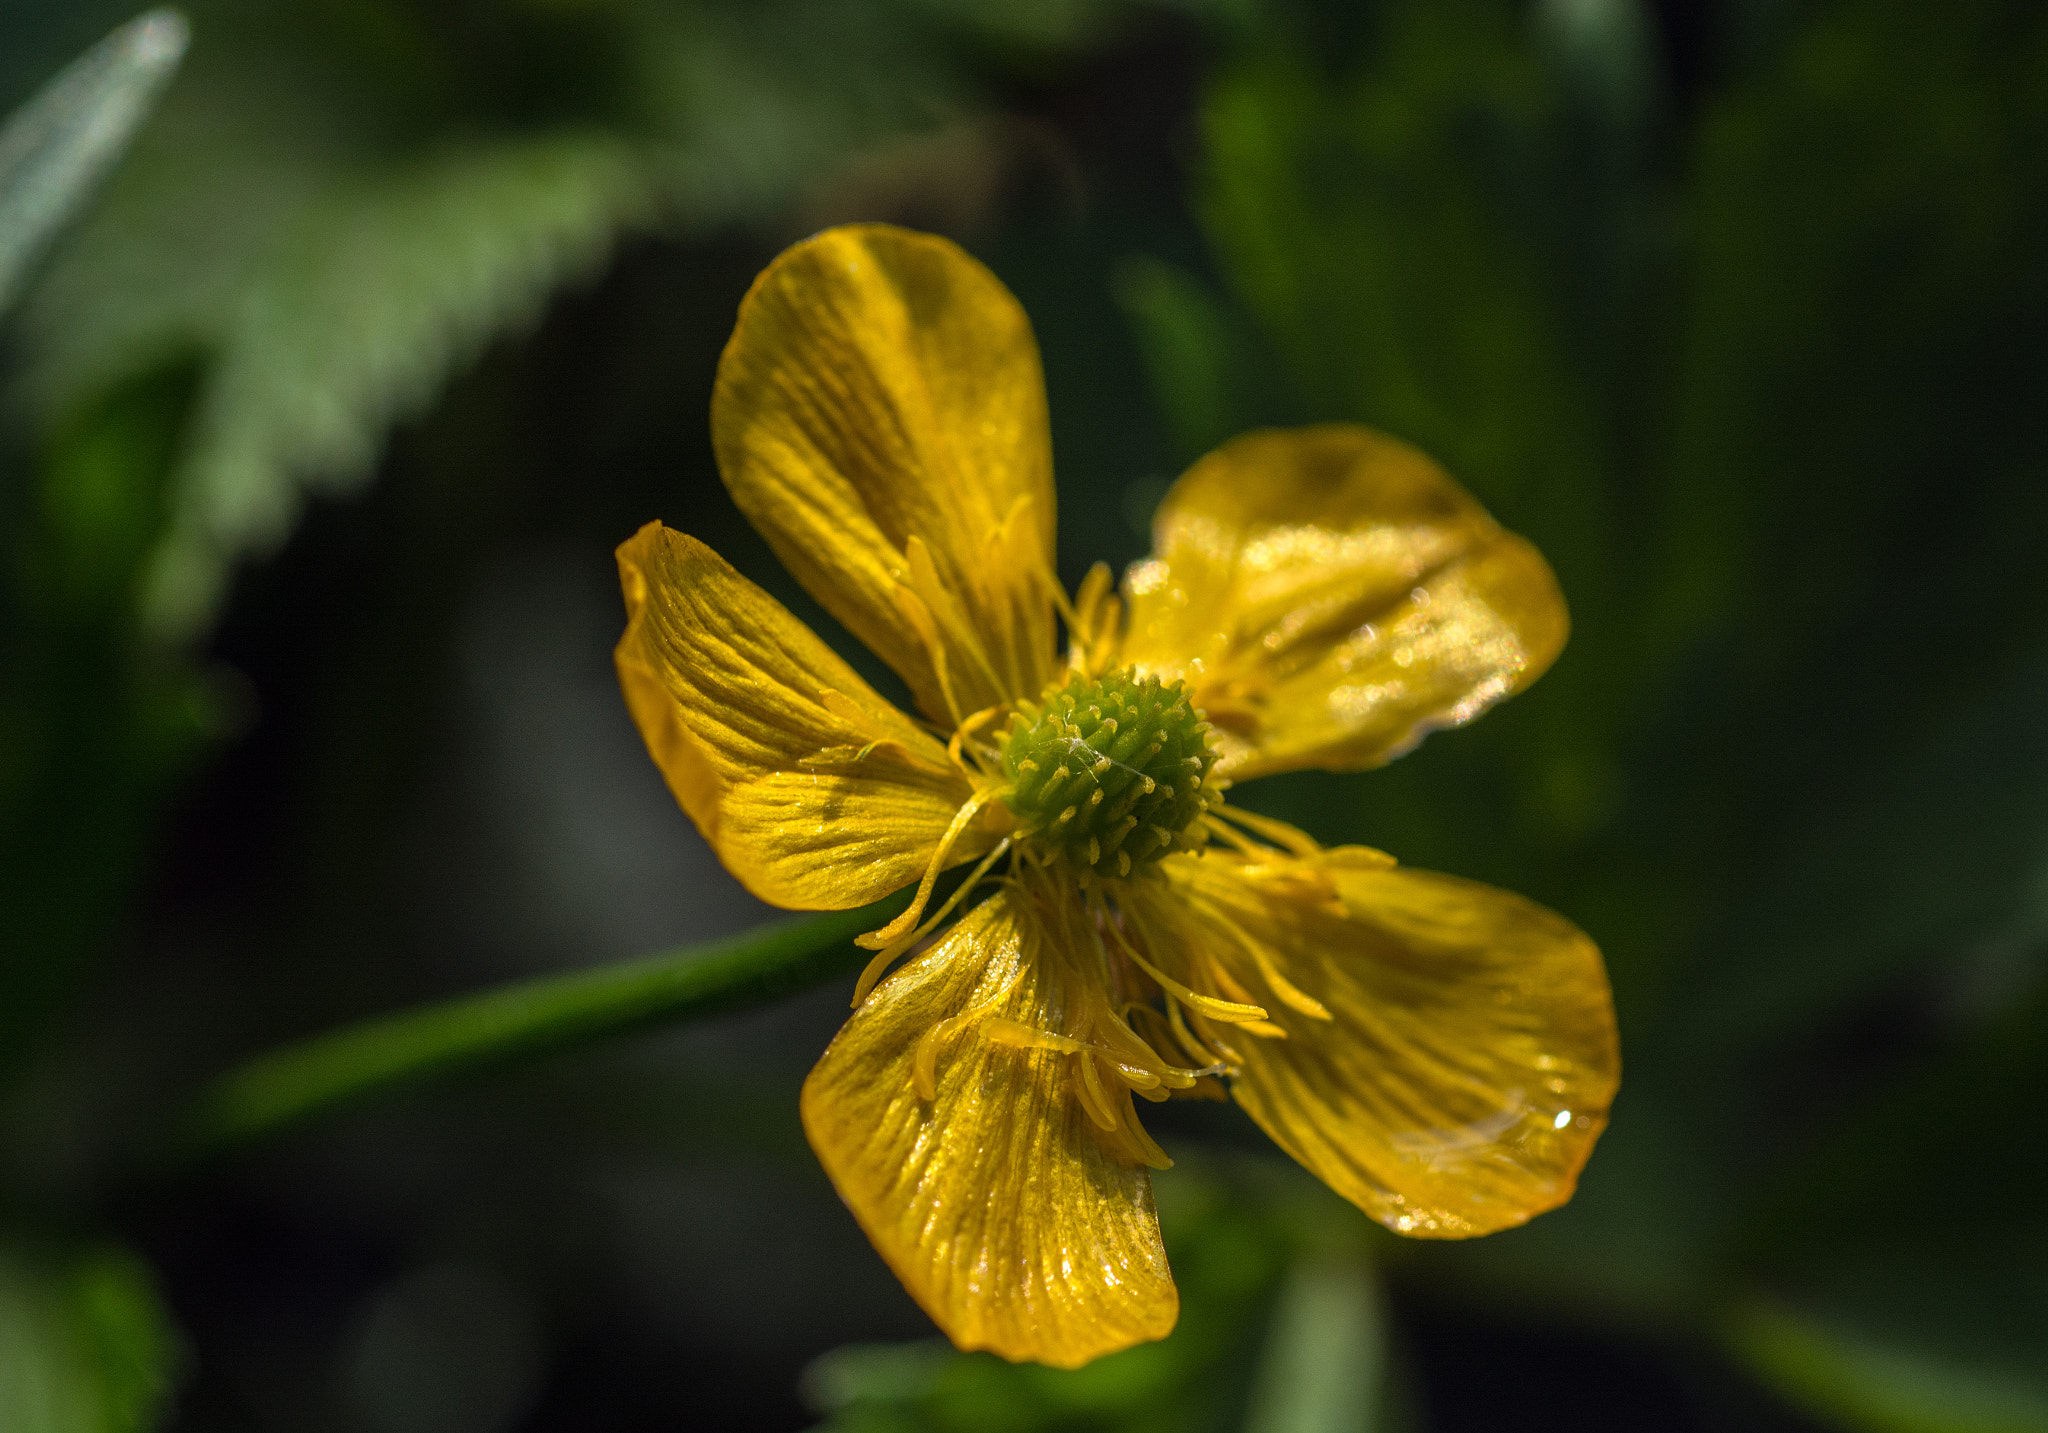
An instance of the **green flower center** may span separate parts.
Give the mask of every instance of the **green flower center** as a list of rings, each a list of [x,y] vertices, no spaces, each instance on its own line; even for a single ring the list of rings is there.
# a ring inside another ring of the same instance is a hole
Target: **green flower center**
[[[1217,756],[1209,740],[1209,725],[1189,703],[1183,684],[1124,670],[1096,678],[1076,675],[1037,706],[1012,716],[1010,730],[998,738],[1011,788],[1003,798],[1020,823],[1019,837],[1103,877],[1122,877],[1176,849],[1189,849],[1202,844],[1198,819],[1218,798],[1204,783]]]

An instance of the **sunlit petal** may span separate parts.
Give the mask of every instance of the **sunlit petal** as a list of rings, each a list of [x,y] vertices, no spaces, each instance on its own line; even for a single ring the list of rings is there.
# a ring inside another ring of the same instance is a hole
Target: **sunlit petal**
[[[1509,1227],[1566,1201],[1605,1121],[1618,1080],[1619,1060],[1610,993],[1598,950],[1564,918],[1511,893],[1445,875],[1389,866],[1382,855],[1339,848],[1305,861],[1283,856],[1257,866],[1217,852],[1165,862],[1175,900],[1156,903],[1188,947],[1254,994],[1270,988],[1259,964],[1267,960],[1327,1015],[1316,1019],[1278,1002],[1271,1018],[1285,1038],[1250,1038],[1213,1026],[1239,1067],[1233,1095],[1277,1142],[1327,1183],[1394,1230],[1423,1237],[1465,1237]]]
[[[1219,771],[1235,779],[1306,767],[1358,770],[1396,757],[1433,729],[1459,724],[1533,681],[1553,661],[1565,639],[1568,619],[1553,577],[1537,550],[1499,526],[1433,462],[1405,444],[1354,424],[1245,434],[1200,461],[1177,482],[1154,519],[1154,556],[1130,570],[1125,585],[1132,616],[1123,659],[1186,682],[1219,731]]]
[[[1091,1120],[1074,1072],[1087,1059],[1052,1047],[1092,995],[1065,954],[1052,949],[1019,903],[1006,892],[975,909],[935,946],[884,981],[844,1026],[805,1084],[801,1110],[810,1142],[858,1221],[915,1298],[957,1345],[1067,1368],[1165,1334],[1176,1322],[1178,1303],[1157,1228],[1148,1172]],[[1105,1112],[1099,1083],[1087,1093],[1098,1112],[1135,1125],[1128,1094],[1120,1089]]]
[[[797,619],[699,541],[650,523],[617,551],[629,622],[614,655],[628,705],[672,791],[730,871],[755,895],[774,904],[803,909],[841,909],[865,904],[917,879],[972,788],[935,739],[888,704]],[[951,860],[969,860],[999,841],[1001,832],[975,827],[954,843]]]
[[[719,371],[711,416],[720,467],[735,500],[811,594],[905,678],[928,715],[946,723],[1013,698],[1037,696],[1054,670],[1054,632],[1046,575],[1051,572],[1055,515],[1044,392],[1037,347],[1023,309],[992,274],[947,239],[865,224],[829,230],[784,252],[758,279],[744,302]]]

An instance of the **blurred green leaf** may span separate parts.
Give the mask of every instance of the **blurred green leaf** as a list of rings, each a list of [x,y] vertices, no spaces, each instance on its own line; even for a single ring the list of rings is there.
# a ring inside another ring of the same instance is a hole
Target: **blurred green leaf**
[[[910,1343],[848,1345],[819,1356],[804,1371],[801,1390],[807,1403],[818,1409],[840,1409],[858,1403],[892,1403],[914,1399],[927,1392],[943,1369],[957,1354],[943,1338]]]
[[[155,1426],[170,1392],[178,1361],[177,1343],[147,1270],[132,1256],[113,1247],[67,1253],[0,1245],[0,1427],[12,1433],[141,1433]]]
[[[179,12],[159,8],[124,26],[66,69],[0,127],[0,314],[10,308],[26,271],[46,243],[82,203],[104,171],[118,159],[183,56],[189,38],[186,24]]]
[[[1933,13],[1906,3],[1816,13],[1773,66],[1724,100],[1702,125],[1697,162],[1696,259],[1672,414],[1665,537],[1644,648],[1689,642],[1702,669],[1661,735],[1668,820],[1690,825],[1699,887],[1723,913],[1669,993],[1683,1066],[1729,1041],[1787,1041],[1932,973],[1971,946],[2020,936],[2048,838],[2038,730],[2048,703],[2048,590],[2037,579],[2048,551],[2048,416],[2031,394],[2048,294],[2036,257],[2048,239],[2048,90],[2048,27],[2039,11],[1980,1]]]
[[[1690,989],[1670,1035],[1696,1056],[1712,1049],[1718,1059],[1767,1041],[1787,1039],[1865,992],[1895,983],[1915,968],[1948,965],[1958,977],[1970,974],[1970,951],[2024,966],[2048,949],[2048,722],[2048,643],[1919,744],[1897,752],[1837,802],[1806,809],[1786,833],[1713,964]]]
[[[160,633],[189,637],[210,620],[231,562],[245,552],[270,550],[288,533],[307,491],[347,491],[368,477],[387,425],[425,404],[448,374],[506,329],[531,320],[556,285],[594,270],[618,227],[642,211],[645,197],[632,165],[616,145],[596,138],[567,137],[450,154],[339,187],[307,207],[255,271],[246,275],[207,377],[175,483],[171,528],[152,561],[143,595],[145,621]]]
[[[1773,1192],[1744,1241],[1747,1296],[1736,1305],[1724,1333],[1738,1354],[1792,1397],[1861,1429],[1929,1433],[2048,1429],[2048,1205],[2048,1145],[2030,1128],[2028,1114],[2048,1103],[2048,1055],[2039,1038],[2048,1009],[2048,925],[2022,947],[2029,958],[1988,1021],[1857,1106]]]
[[[1932,9],[1894,0],[1845,11],[1819,9],[1754,81],[1722,96],[1701,122],[1693,163],[1694,272],[1678,338],[1668,460],[1670,493],[1656,602],[1665,639],[1733,619],[1750,639],[1744,665],[1791,678],[1845,616],[1890,585],[1930,596],[1914,579],[1933,578],[1970,611],[1992,611],[2023,574],[1979,565],[1934,546],[1960,514],[1941,500],[1978,501],[2017,479],[2038,489],[2044,422],[2031,390],[2048,287],[2033,260],[2048,226],[2048,184],[2038,157],[2048,130],[2048,93],[2039,81],[2048,41],[2039,10],[1984,0]],[[1978,651],[1990,633],[1972,631],[1957,653]],[[1952,577],[1965,570],[1973,588],[1957,594]]]
[[[146,626],[160,636],[192,637],[209,623],[235,559],[272,550],[289,532],[309,492],[351,492],[370,475],[390,423],[417,411],[491,340],[533,320],[556,287],[597,270],[619,229],[649,216],[653,199],[631,150],[601,133],[568,133],[456,145],[385,165],[355,161],[318,120],[237,96],[232,84],[173,109],[87,228],[54,265],[29,309],[29,362],[19,381],[52,422],[169,354],[200,354],[205,360],[196,406],[172,479],[170,522],[139,593]]]
[[[390,424],[416,413],[489,343],[534,321],[553,292],[598,271],[618,235],[634,227],[774,222],[859,145],[959,116],[981,103],[943,37],[952,21],[1071,46],[1125,10],[1111,0],[1073,0],[1057,18],[1010,11],[965,20],[945,5],[850,6],[831,0],[674,4],[637,0],[591,9],[512,7],[483,27],[498,48],[477,51],[472,32],[449,14],[376,0],[299,25],[269,25],[242,8],[199,0],[210,44],[88,223],[48,268],[30,304],[16,385],[46,428],[58,428],[137,375],[189,354],[203,360],[197,408],[174,478],[173,515],[139,597],[152,635],[188,640],[207,628],[236,560],[276,549],[311,494],[353,492],[371,475]],[[521,53],[537,93],[500,92],[491,64]]]
[[[826,0],[756,0],[750,4],[706,3],[632,6],[624,23],[634,67],[635,133],[645,140],[648,163],[680,215],[693,226],[730,222],[758,223],[828,176],[835,164],[861,145],[922,128],[978,107],[962,73],[936,52],[911,0],[855,7]]]
[[[51,436],[16,525],[0,548],[0,726],[0,906],[8,915],[9,958],[0,962],[0,1071],[9,1071],[38,1041],[98,952],[129,915],[131,885],[146,858],[158,807],[201,749],[228,725],[215,683],[182,664],[137,659],[133,601],[140,564],[163,528],[170,471],[191,406],[192,366],[175,363],[115,388]]]
[[[155,555],[144,596],[144,619],[158,631],[189,636],[210,620],[232,561],[247,551],[273,549],[289,531],[306,491],[348,491],[369,477],[389,424],[418,410],[493,337],[536,319],[543,301],[563,282],[595,272],[619,228],[648,213],[649,194],[624,148],[597,136],[565,136],[450,153],[341,187],[310,207],[245,287],[207,383],[177,480],[175,517],[164,547]]]
[[[1281,1287],[1252,1394],[1245,1433],[1388,1433],[1381,1414],[1386,1372],[1386,1315],[1374,1269],[1361,1261],[1304,1260],[1291,1269]]]
[[[860,909],[780,922],[744,934],[601,968],[543,977],[335,1031],[263,1056],[219,1079],[205,1095],[191,1118],[189,1140],[200,1155],[284,1131],[343,1104],[449,1073],[554,1052],[666,1023],[717,1014],[771,1001],[860,968],[871,956],[850,944],[855,935],[883,924],[908,904],[910,891]]]
[[[1248,426],[1242,358],[1247,344],[1233,329],[1232,319],[1202,281],[1179,266],[1151,256],[1135,254],[1121,263],[1113,275],[1114,295],[1132,326],[1156,396],[1183,462],[1191,461]]]
[[[1639,0],[1538,0],[1531,15],[1540,40],[1553,51],[1557,63],[1586,99],[1599,110],[1607,127],[1627,133],[1647,125],[1659,82],[1653,19]]]
[[[1833,1320],[1769,1300],[1757,1299],[1742,1304],[1731,1316],[1726,1334],[1738,1355],[1798,1403],[1842,1426],[1879,1433],[2041,1433],[2048,1428],[2048,1386],[2012,1369],[1989,1369],[1935,1356],[1905,1340],[1870,1335],[1849,1322]],[[2037,1361],[2044,1356],[2044,1345],[2032,1350]]]

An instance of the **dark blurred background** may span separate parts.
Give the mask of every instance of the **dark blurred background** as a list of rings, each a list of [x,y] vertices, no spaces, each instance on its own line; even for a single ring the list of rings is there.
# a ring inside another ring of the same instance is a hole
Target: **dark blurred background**
[[[158,94],[131,73],[132,138],[0,288],[0,1432],[494,1433],[661,1428],[1325,1433],[1620,1429],[2040,1433],[2048,1418],[2048,321],[2048,10],[2026,1],[1631,0],[193,0],[189,51]],[[1148,1121],[1180,1163],[1157,1183],[1186,1313],[1173,1338],[1067,1375],[950,1353],[869,1249],[803,1145],[796,1089],[846,1009],[847,981],[755,1013],[611,1043],[390,1098],[210,1162],[172,1159],[166,1135],[209,1076],[290,1039],[429,999],[736,933],[769,916],[723,874],[662,787],[616,695],[614,546],[653,517],[704,538],[888,682],[790,582],[724,496],[708,448],[709,385],[741,293],[784,243],[855,218],[953,235],[1018,292],[1043,345],[1060,479],[1062,575],[1135,558],[1170,478],[1216,441],[1255,425],[1355,418],[1421,444],[1555,564],[1576,624],[1560,665],[1527,695],[1377,773],[1267,782],[1239,794],[1317,834],[1527,892],[1583,924],[1608,955],[1627,1060],[1622,1095],[1573,1204],[1520,1230],[1460,1246],[1398,1242],[1288,1165],[1228,1106],[1167,1106]],[[0,27],[0,228],[24,222],[25,104],[134,10],[96,0],[5,0]]]

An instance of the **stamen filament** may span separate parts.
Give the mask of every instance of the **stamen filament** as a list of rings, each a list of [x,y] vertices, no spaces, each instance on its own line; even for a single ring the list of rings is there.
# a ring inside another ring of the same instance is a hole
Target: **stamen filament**
[[[1265,860],[1270,854],[1270,848],[1261,847],[1253,842],[1243,833],[1214,815],[1205,813],[1198,824],[1214,838],[1218,839],[1239,853],[1257,860]]]
[[[1259,836],[1301,857],[1311,857],[1321,854],[1323,848],[1309,836],[1288,824],[1238,807],[1220,804],[1212,810],[1214,815],[1240,824]]]
[[[923,645],[932,664],[934,678],[938,685],[949,717],[957,727],[961,719],[961,710],[951,685],[945,645],[940,640],[935,619],[930,609],[911,584],[898,575],[893,594],[899,613]]]
[[[985,573],[1014,569],[1020,557],[1025,568],[1044,561],[1043,551],[1032,530],[1033,500],[1029,493],[1018,494],[988,540]],[[1036,673],[1036,681],[1026,681],[1026,654],[1020,641],[1012,640],[996,644],[1006,670],[1007,684],[999,689],[1017,696],[1028,692],[1043,682],[1044,673]],[[1012,633],[1030,633],[1035,625],[1026,594],[1002,583],[1002,601],[1013,624]]]
[[[962,772],[970,775],[962,758],[962,745],[965,738],[1006,709],[1001,703],[986,708],[969,716],[956,727],[948,743],[947,749],[949,757]]]
[[[984,1003],[970,1008],[934,1025],[921,1036],[913,1055],[912,1080],[919,1097],[929,1102],[936,1097],[936,1064],[939,1045],[966,1025],[985,1017],[988,1005]]]
[[[1037,1029],[1006,1017],[998,1016],[986,1020],[981,1032],[984,1038],[1011,1048],[1048,1050],[1062,1054],[1072,1054],[1087,1048],[1081,1041],[1053,1032]]]
[[[1212,1018],[1235,1024],[1264,1021],[1269,1013],[1255,1004],[1240,1004],[1200,994],[1169,976],[1139,954],[1133,945],[1104,911],[1092,928],[1107,928],[1125,954],[1172,997]]]
[[[966,621],[952,592],[941,578],[930,545],[916,533],[906,538],[905,555],[912,582],[934,622],[934,638],[942,627],[961,652],[972,660],[991,689],[998,692],[1014,689],[996,670],[971,623]],[[958,721],[957,705],[952,713]]]
[[[1280,973],[1268,950],[1212,902],[1207,904],[1206,917],[1225,930],[1252,959],[1266,983],[1284,1004],[1309,1017],[1327,1021],[1333,1018],[1327,1008],[1319,1001],[1301,991]]]
[[[979,883],[998,859],[1009,850],[1013,839],[1005,837],[952,894],[936,913],[921,923],[915,930],[893,942],[877,954],[866,966],[857,982],[852,1004],[855,1009],[862,1005],[886,969],[893,961],[936,928]]]
[[[1049,567],[1041,564],[1034,567],[1034,574],[1046,591],[1069,630],[1070,636],[1079,629],[1079,619],[1074,606],[1063,586]]]
[[[1096,1058],[1092,1051],[1082,1050],[1075,1052],[1081,1075],[1082,1103],[1089,1116],[1104,1131],[1115,1131],[1121,1122],[1117,1110],[1102,1087],[1096,1068]]]
[[[877,750],[893,750],[909,761],[917,760],[900,740],[885,737],[876,739],[859,748],[843,745],[819,749],[808,756],[797,759],[797,765],[807,770],[856,765],[867,760]]]
[[[1139,1159],[1150,1168],[1162,1170],[1171,1167],[1173,1162],[1150,1136],[1139,1121],[1133,1118],[1128,1127],[1128,1134],[1136,1148]]]
[[[969,823],[988,802],[1000,794],[1001,788],[987,787],[975,792],[959,809],[931,857],[912,904],[904,912],[882,929],[857,937],[855,943],[865,949],[883,949],[915,926],[930,897],[937,878],[953,845]]]
[[[1217,1056],[1220,1052],[1213,1048],[1190,1030],[1177,1002],[1168,1001],[1166,1005],[1168,1021],[1176,1038],[1183,1045],[1183,1052],[1199,1059],[1205,1056]],[[1220,1060],[1212,1060],[1208,1067],[1191,1071],[1198,1075],[1207,1074],[1234,1073],[1233,1069]]]
[[[1111,1057],[1109,1062],[1127,1084],[1140,1091],[1158,1089],[1165,1081],[1161,1074]]]

